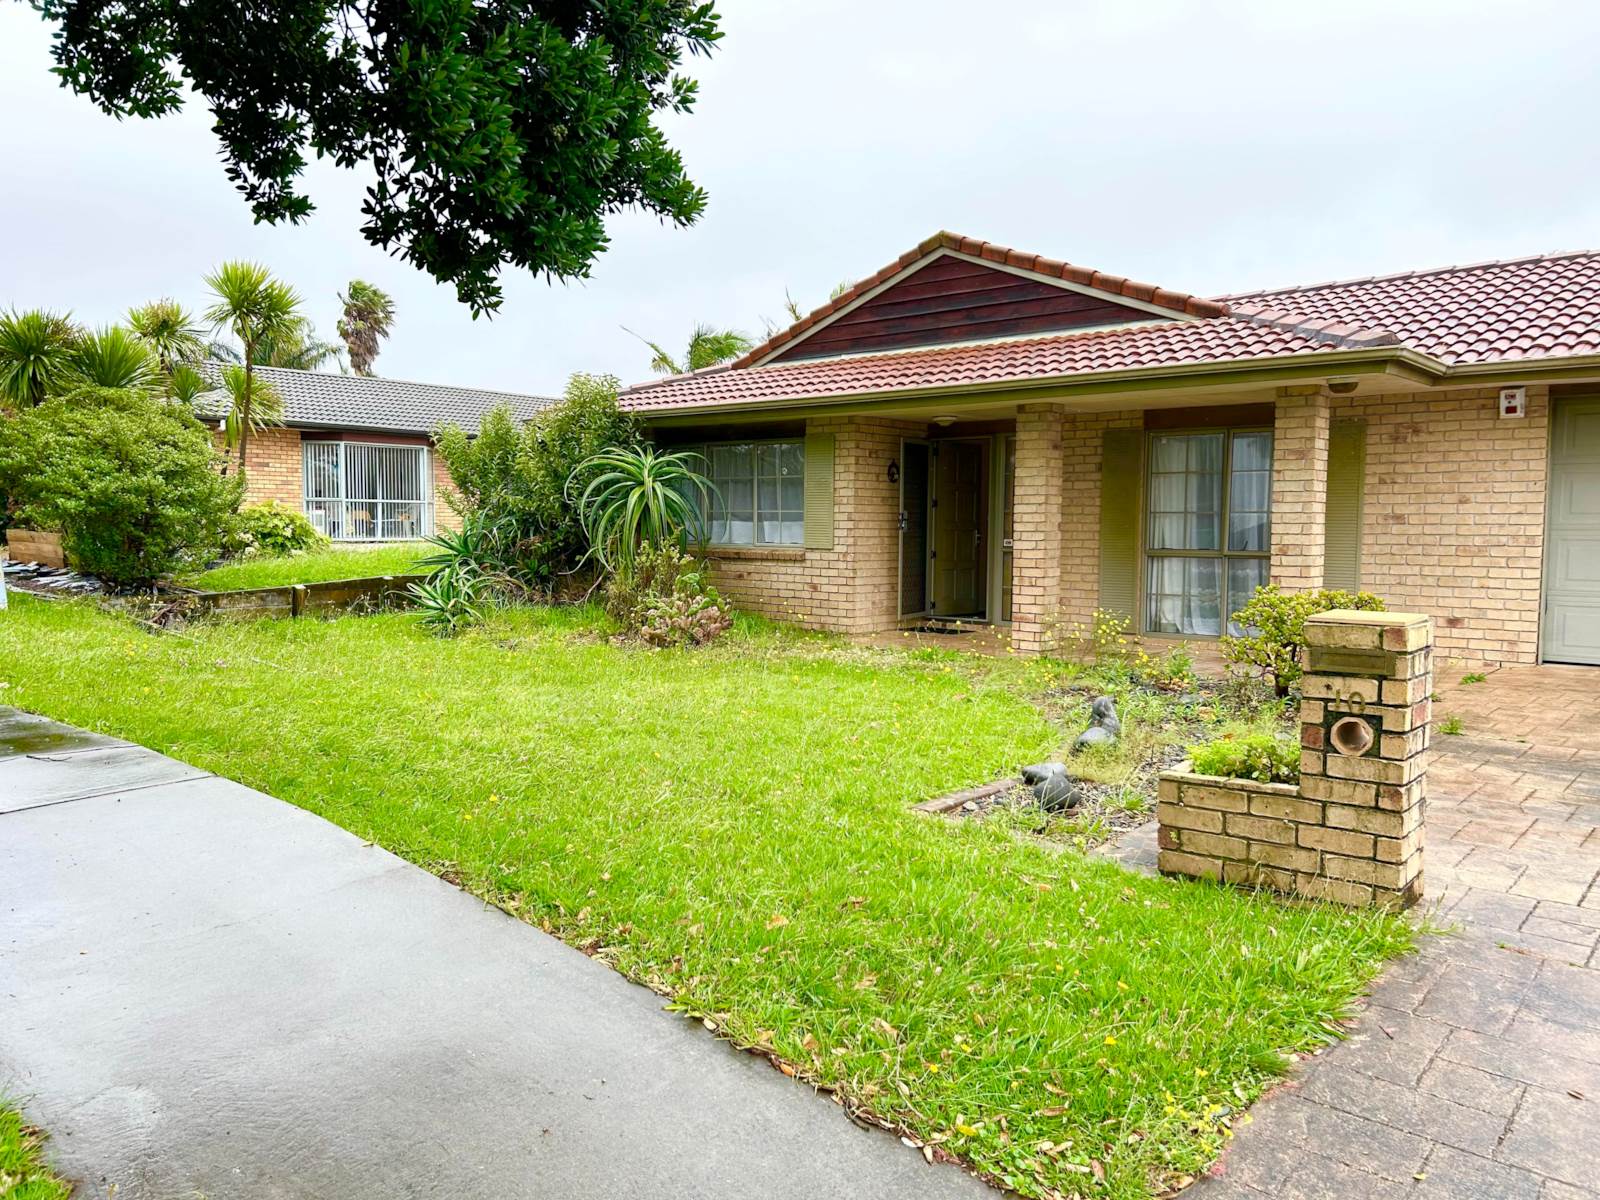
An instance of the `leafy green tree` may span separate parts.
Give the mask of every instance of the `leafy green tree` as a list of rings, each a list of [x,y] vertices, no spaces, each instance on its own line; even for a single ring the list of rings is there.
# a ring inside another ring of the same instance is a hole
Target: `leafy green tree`
[[[130,330],[117,326],[108,326],[83,335],[73,353],[64,384],[66,388],[86,387],[147,392],[160,390],[162,377],[159,361],[148,345]]]
[[[607,243],[604,217],[634,207],[684,226],[698,218],[707,201],[654,121],[660,112],[688,113],[696,99],[696,84],[678,71],[685,54],[707,53],[721,36],[713,4],[702,0],[506,0],[498,4],[386,0],[31,0],[56,30],[53,53],[61,79],[113,116],[158,117],[180,109],[190,88],[210,107],[227,173],[262,221],[301,221],[313,208],[297,183],[310,151],[348,168],[367,162],[375,174],[363,208],[365,237],[454,287],[476,314],[499,307],[498,273],[506,264],[561,279],[582,278]]]
[[[452,478],[456,495],[446,498],[465,516],[481,516],[488,524],[508,528],[503,539],[512,547],[507,556],[520,562],[517,572],[525,583],[548,587],[556,575],[576,571],[589,549],[579,516],[567,495],[570,479],[579,495],[597,469],[584,465],[602,450],[639,444],[636,421],[619,409],[615,376],[572,375],[562,398],[521,427],[506,408],[486,414],[476,437],[457,427],[444,427],[437,438],[437,449]]]
[[[378,287],[360,280],[352,280],[346,292],[339,295],[343,308],[343,314],[337,325],[338,334],[344,340],[352,369],[357,375],[368,376],[373,375],[372,366],[379,352],[379,342],[390,335],[394,319],[394,306],[392,298]]]
[[[81,333],[67,316],[41,310],[11,311],[0,316],[0,403],[19,409],[39,405],[50,392],[65,382],[71,370],[74,355]]]
[[[162,375],[168,379],[180,365],[196,363],[207,356],[207,344],[202,330],[193,323],[193,318],[175,299],[162,298],[128,310],[128,327],[157,357]]]
[[[1335,609],[1383,611],[1385,600],[1365,591],[1351,592],[1335,589],[1284,592],[1275,584],[1261,585],[1231,619],[1243,630],[1239,635],[1224,635],[1220,640],[1221,653],[1227,662],[1255,669],[1272,680],[1277,696],[1286,697],[1303,674],[1301,660],[1305,645],[1304,625],[1310,616]]]
[[[186,410],[144,391],[86,388],[53,396],[0,425],[0,491],[8,494],[24,519],[61,532],[64,549],[76,568],[123,586],[144,586],[188,562],[204,559],[217,549],[241,495],[241,480],[223,478],[216,469],[217,454],[208,431]]]
[[[254,370],[264,343],[270,347],[274,340],[286,338],[303,318],[298,314],[299,297],[290,286],[273,278],[264,266],[235,260],[223,264],[204,281],[218,299],[206,312],[204,317],[220,330],[230,333],[242,347],[242,375],[235,401],[238,412],[237,450],[239,473],[244,474],[250,433],[255,423],[254,409],[256,390]]]
[[[731,329],[719,330],[701,322],[695,326],[681,357],[676,357],[659,343],[640,338],[652,351],[651,370],[661,374],[672,375],[688,373],[730,361],[744,354],[757,343],[749,336]]]

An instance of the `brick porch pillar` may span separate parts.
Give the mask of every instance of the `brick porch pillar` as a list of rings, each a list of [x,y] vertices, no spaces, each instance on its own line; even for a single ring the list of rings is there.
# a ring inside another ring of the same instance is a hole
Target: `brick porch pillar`
[[[1270,581],[1289,591],[1319,589],[1324,583],[1325,531],[1330,409],[1328,392],[1320,386],[1280,387],[1276,401],[1271,508],[1272,527]]]
[[[1050,404],[1020,405],[1016,423],[1015,490],[1013,516],[1013,646],[1021,653],[1037,653],[1049,649],[1063,604],[1064,410]]]

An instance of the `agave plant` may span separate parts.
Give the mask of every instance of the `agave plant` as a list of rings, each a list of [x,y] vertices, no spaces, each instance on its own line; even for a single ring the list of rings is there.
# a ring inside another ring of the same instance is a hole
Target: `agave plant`
[[[692,466],[700,456],[687,452],[658,452],[651,447],[611,449],[589,457],[573,475],[574,480],[593,469],[597,471],[578,499],[579,516],[593,554],[611,572],[630,575],[641,547],[672,544],[682,548],[701,537],[706,499],[717,492],[713,484]]]
[[[11,311],[0,316],[0,402],[19,408],[36,406],[51,392],[67,383],[74,351],[81,335],[68,316],[39,310],[25,312]]]
[[[160,387],[161,375],[158,359],[148,346],[130,330],[110,325],[84,335],[73,354],[67,377],[72,385],[154,392]]]
[[[415,604],[421,610],[423,626],[441,636],[452,636],[468,625],[480,623],[484,617],[479,577],[469,569],[449,567],[435,572],[425,581],[409,583],[408,590]]]

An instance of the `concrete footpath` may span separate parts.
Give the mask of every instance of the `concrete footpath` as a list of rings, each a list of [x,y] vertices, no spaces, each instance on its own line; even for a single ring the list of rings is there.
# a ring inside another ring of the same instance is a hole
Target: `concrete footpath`
[[[51,1133],[50,1159],[89,1196],[120,1200],[452,1197],[657,1198],[977,1197],[996,1194],[955,1168],[929,1165],[890,1135],[855,1127],[838,1106],[662,1009],[662,1000],[567,946],[305,811],[147,750],[0,708],[0,1090]]]

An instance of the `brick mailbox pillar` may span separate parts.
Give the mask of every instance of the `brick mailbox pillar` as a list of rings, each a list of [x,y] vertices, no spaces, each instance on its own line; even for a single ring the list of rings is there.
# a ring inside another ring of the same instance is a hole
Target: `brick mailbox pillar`
[[[1187,763],[1160,776],[1158,813],[1161,870],[1359,906],[1407,907],[1422,895],[1422,838],[1431,687],[1432,626],[1428,616],[1335,610],[1308,619],[1301,710],[1301,779],[1294,785],[1194,774]]]
[[[1365,864],[1337,863],[1344,876],[1372,884],[1378,901],[1401,905],[1414,904],[1422,895],[1422,848],[1432,689],[1432,621],[1426,615],[1337,611],[1312,616],[1305,625],[1305,671],[1302,681],[1302,756],[1300,790],[1305,799],[1323,802],[1326,826],[1371,836],[1372,855],[1360,855]]]

